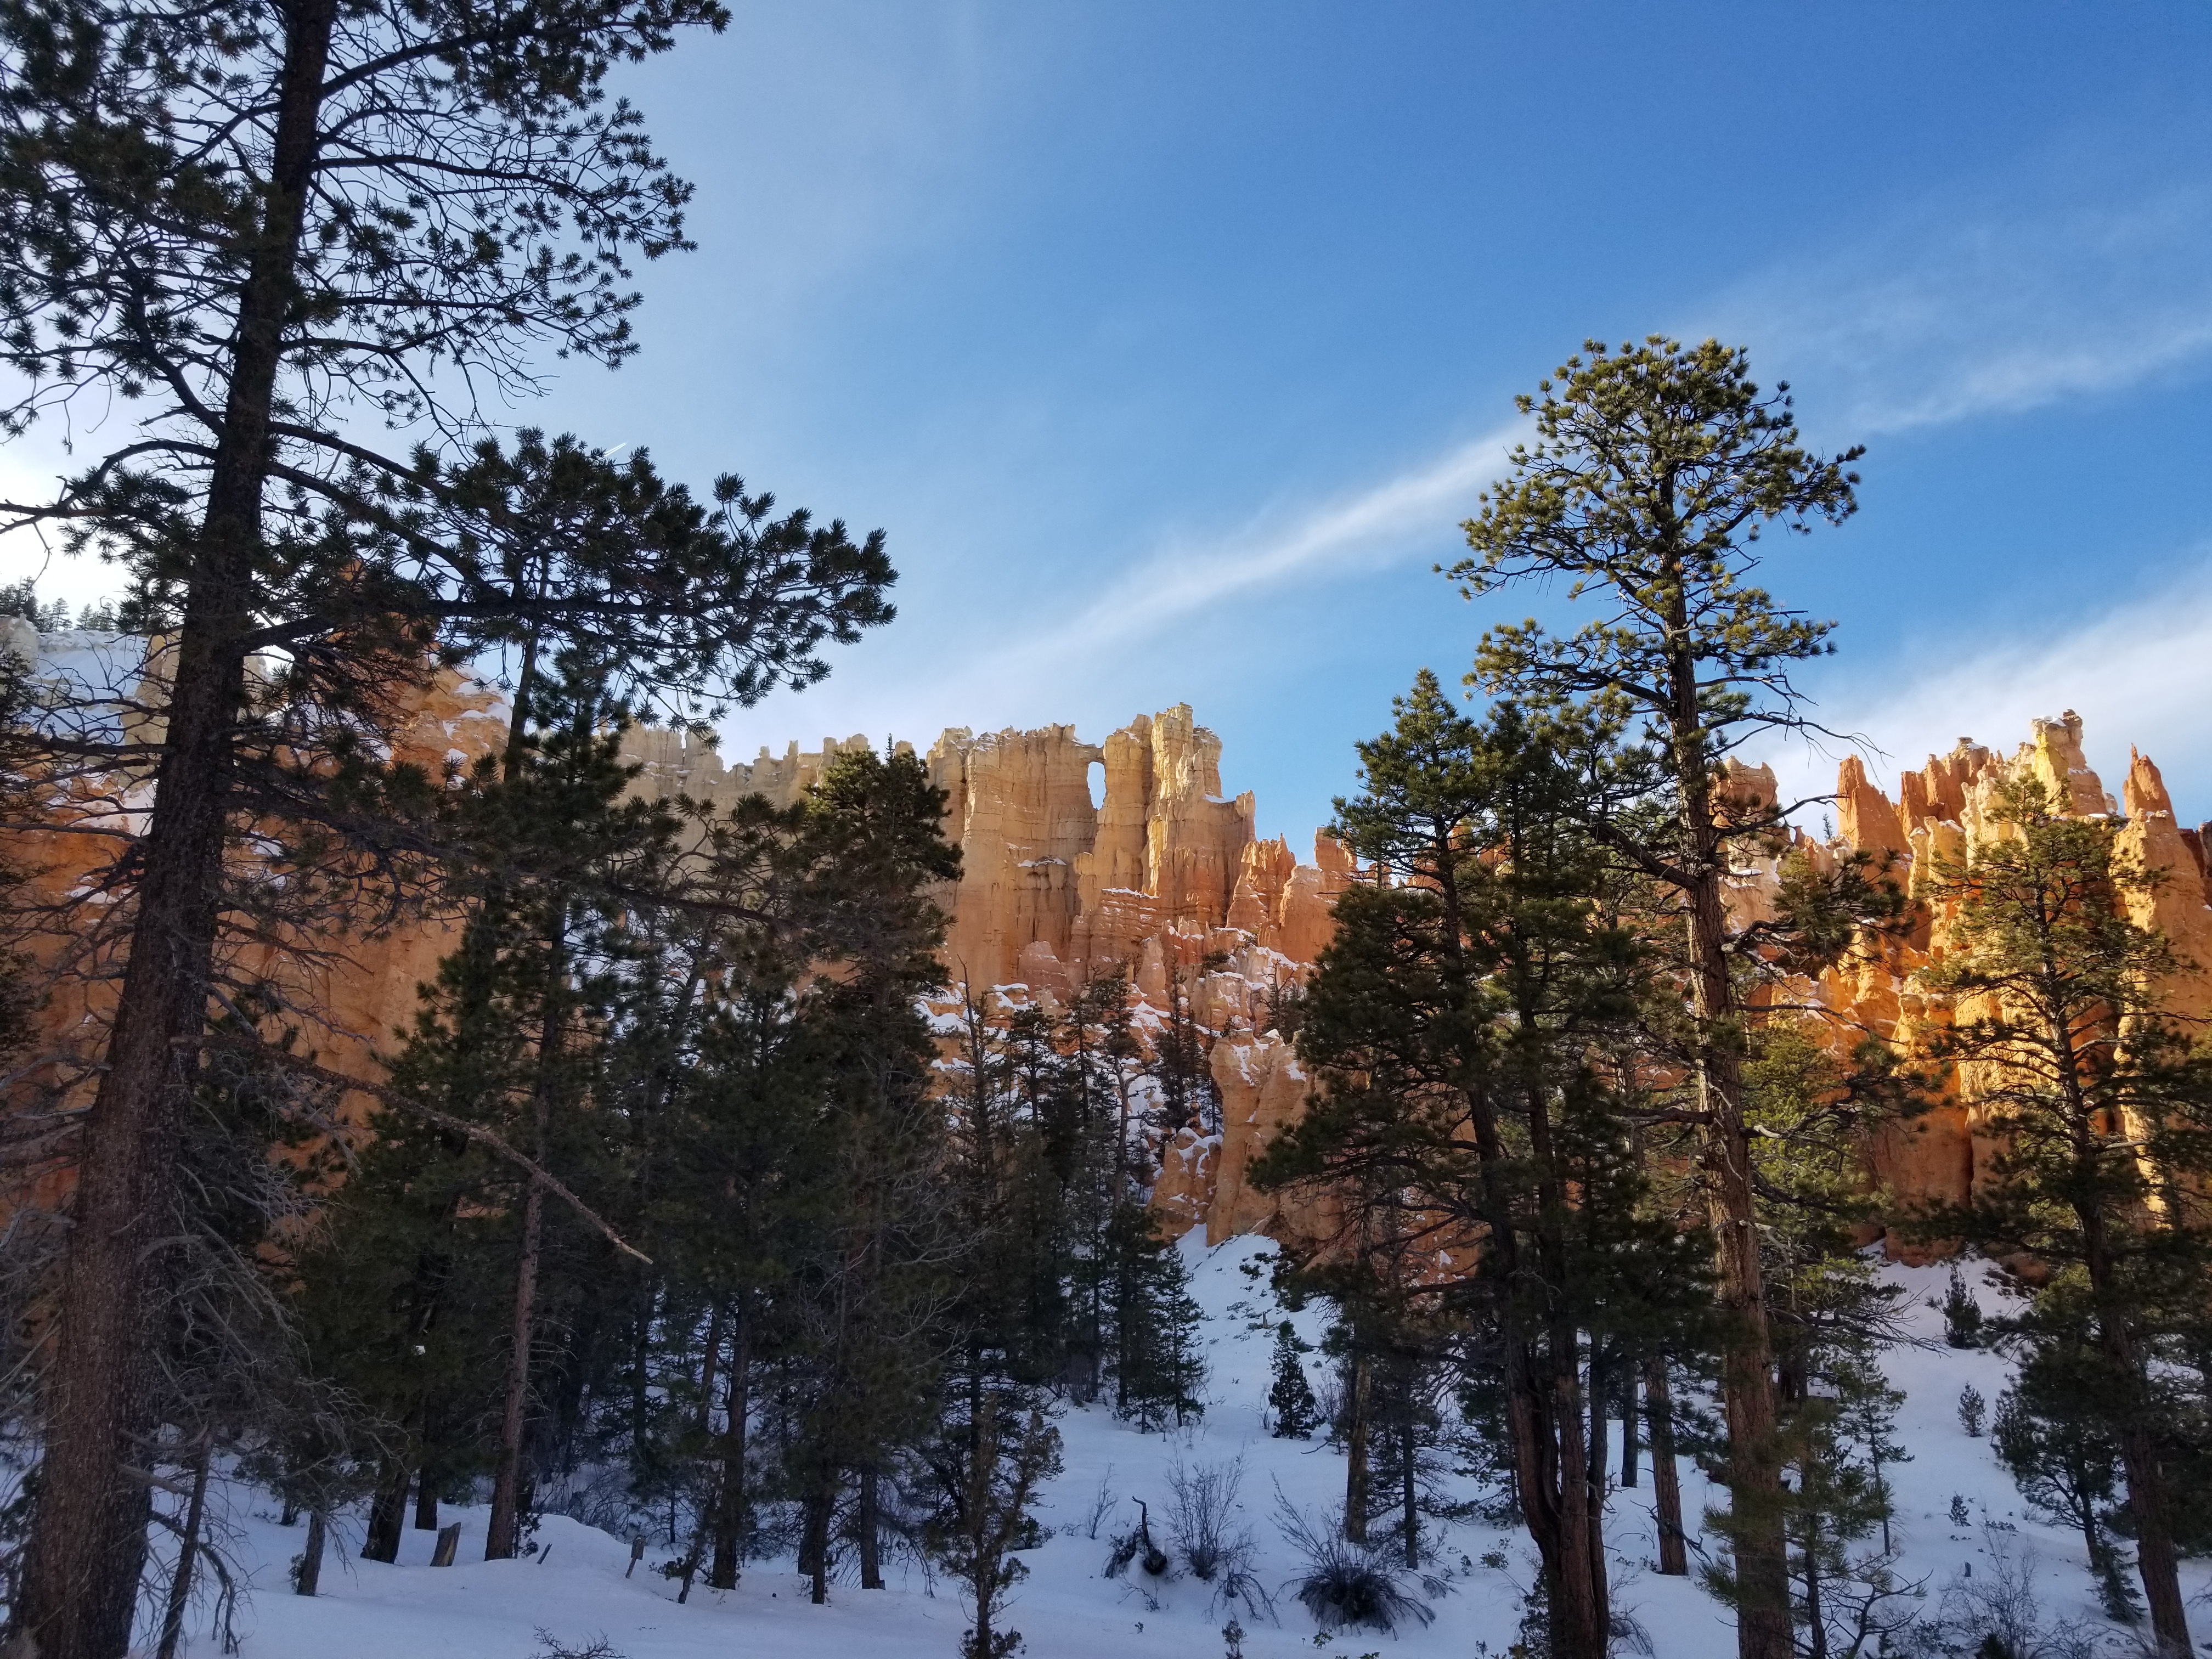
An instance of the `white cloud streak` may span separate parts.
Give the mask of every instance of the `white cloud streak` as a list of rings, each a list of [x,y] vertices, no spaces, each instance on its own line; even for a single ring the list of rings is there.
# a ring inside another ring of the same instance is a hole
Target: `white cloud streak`
[[[1806,404],[1822,428],[1868,436],[2029,410],[2077,396],[2106,393],[2197,366],[2212,355],[2212,192],[2197,186],[2131,201],[2027,210],[1925,209],[1842,247],[1781,263],[1717,297],[1695,331],[1752,341],[1768,374],[1780,367],[1810,393]]]
[[[2030,720],[2073,709],[2083,717],[2086,752],[2109,790],[2118,794],[2131,744],[2158,762],[2185,822],[2212,813],[2212,562],[2164,591],[2095,614],[2071,627],[1957,653],[1931,641],[1928,654],[1942,659],[1918,669],[1910,653],[1893,660],[1885,670],[1863,670],[1822,687],[1820,718],[1833,728],[1864,733],[1885,752],[1866,756],[1870,773],[1894,794],[1896,776],[1966,737],[2006,754],[2028,738]],[[1802,798],[1832,789],[1837,757],[1796,745],[1765,756],[1776,766],[1786,794]]]
[[[1000,682],[1035,664],[1060,668],[1136,637],[1151,637],[1245,594],[1281,585],[1371,568],[1403,556],[1415,544],[1449,544],[1456,523],[1473,514],[1480,490],[1504,474],[1512,447],[1527,434],[1517,421],[1371,487],[1274,522],[1211,541],[1184,539],[1173,542],[1097,593],[1062,625],[971,661],[963,678],[986,684]]]

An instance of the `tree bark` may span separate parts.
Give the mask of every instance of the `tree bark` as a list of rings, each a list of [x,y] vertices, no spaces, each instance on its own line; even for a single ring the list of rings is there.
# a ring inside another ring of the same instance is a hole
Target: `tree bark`
[[[404,1527],[410,1472],[404,1465],[386,1463],[373,1497],[362,1553],[363,1559],[391,1564],[397,1561]]]
[[[1419,1434],[1409,1401],[1407,1415],[1400,1425],[1401,1527],[1405,1562],[1409,1569],[1418,1569],[1421,1565],[1419,1506]]]
[[[534,1303],[541,1249],[543,1191],[534,1176],[529,1181],[525,1201],[521,1245],[514,1296],[510,1358],[502,1414],[500,1448],[487,1526],[486,1559],[513,1559],[519,1547],[521,1465],[530,1377],[530,1351],[534,1334]],[[544,1150],[543,1115],[537,1155],[542,1159]]]
[[[809,1575],[811,1601],[817,1605],[826,1604],[830,1525],[835,1498],[834,1480],[826,1478],[819,1489],[810,1496],[806,1503],[801,1549],[801,1570]]]
[[[428,1463],[419,1472],[414,1523],[415,1529],[435,1532],[440,1529],[438,1487]]]
[[[882,1589],[884,1586],[880,1569],[880,1526],[878,1470],[870,1463],[859,1471],[855,1522],[856,1539],[861,1576],[861,1587],[865,1589]]]
[[[486,1559],[513,1559],[520,1546],[523,1445],[529,1397],[536,1290],[541,1262],[544,1210],[544,1188],[534,1172],[526,1181],[512,1315],[511,1348],[498,1456],[487,1525]],[[550,941],[532,1099],[534,1161],[543,1169],[548,1155],[553,1103],[565,1030],[565,902]]]
[[[1719,1305],[1728,1324],[1720,1382],[1729,1442],[1726,1480],[1730,1494],[1730,1536],[1735,1559],[1739,1659],[1792,1659],[1794,1650],[1772,1363],[1735,1023],[1738,1012],[1727,954],[1721,878],[1723,849],[1714,823],[1709,783],[1700,778],[1689,791],[1691,854],[1696,880],[1686,894],[1692,1011],[1698,1030],[1696,1085],[1705,1125],[1703,1158],[1710,1223],[1715,1241]]]
[[[1623,1396],[1623,1437],[1620,1485],[1625,1490],[1634,1490],[1639,1483],[1639,1444],[1638,1407],[1638,1370],[1632,1355],[1621,1369],[1620,1377]]]
[[[745,1459],[749,1411],[750,1321],[744,1297],[741,1293],[735,1305],[726,1406],[726,1422],[720,1442],[720,1476],[712,1528],[712,1556],[708,1583],[715,1589],[736,1589],[741,1562],[746,1476]]]
[[[193,1048],[205,1024],[218,915],[232,765],[230,738],[245,678],[241,641],[252,621],[262,493],[271,457],[270,420],[311,175],[336,0],[297,0],[286,9],[285,54],[276,89],[271,168],[240,302],[230,370],[205,510],[172,661],[167,731],[145,840],[131,947],[102,1076],[85,1125],[48,1392],[39,1501],[13,1625],[44,1659],[118,1659],[126,1652],[145,1543],[149,1496],[131,1469],[143,1462],[149,1427],[145,1370],[152,1246],[168,1231],[179,1105]]]
[[[2118,1438],[2128,1490],[2128,1511],[2134,1527],[2138,1571],[2154,1637],[2162,1655],[2187,1656],[2194,1651],[2189,1635],[2185,1602],[2178,1575],[2178,1559],[2165,1498],[2164,1470],[2149,1432],[2138,1425],[2130,1425]]]
[[[1686,1542],[1683,1527],[1679,1471],[1675,1458],[1667,1360],[1662,1354],[1647,1358],[1644,1368],[1645,1396],[1652,1457],[1656,1521],[1659,1535],[1657,1571],[1663,1576],[1687,1576]]]
[[[193,1466],[193,1478],[176,1562],[167,1601],[156,1659],[175,1659],[189,1602],[204,1515],[211,1452],[210,1444],[204,1438]]]
[[[313,1597],[318,1594],[320,1571],[326,1547],[327,1522],[324,1511],[319,1507],[308,1511],[305,1541],[295,1581],[295,1594]]]
[[[1367,1517],[1370,1498],[1370,1422],[1372,1369],[1367,1354],[1355,1352],[1352,1360],[1346,1437],[1346,1484],[1343,1526],[1346,1540],[1364,1546],[1367,1540]]]

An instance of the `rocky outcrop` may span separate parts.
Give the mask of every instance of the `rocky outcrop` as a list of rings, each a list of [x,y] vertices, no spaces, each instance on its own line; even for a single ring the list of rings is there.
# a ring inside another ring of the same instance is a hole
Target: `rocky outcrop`
[[[1836,852],[1854,849],[1891,855],[1910,895],[1932,902],[1910,939],[1859,953],[1822,977],[1817,994],[1839,1037],[1869,1032],[1910,1052],[1930,1030],[1987,1012],[1973,1003],[1955,1006],[1930,990],[1919,971],[1949,950],[1954,918],[1936,891],[1938,868],[1970,864],[1978,848],[2012,832],[1992,812],[1996,791],[2009,779],[2033,778],[2060,811],[2070,816],[2118,819],[2120,848],[2151,879],[2129,902],[2136,923],[2159,929],[2176,951],[2176,966],[2160,988],[2166,1007],[2185,1020],[2212,1014],[2212,923],[2203,854],[2205,826],[2182,828],[2156,765],[2133,750],[2121,799],[2112,798],[2083,755],[2080,716],[2070,712],[2032,723],[2030,737],[2008,759],[1968,738],[1900,777],[1894,802],[1871,784],[1856,757],[1838,769]],[[1996,1151],[1976,1103],[1990,1080],[1971,1066],[1946,1079],[1942,1102],[1917,1120],[1881,1132],[1868,1152],[1875,1176],[1905,1201],[1966,1202]],[[1917,1249],[1900,1243],[1896,1253],[1912,1256]]]
[[[1258,1194],[1247,1179],[1253,1158],[1302,1109],[1311,1085],[1273,1022],[1281,991],[1307,976],[1332,935],[1334,903],[1362,873],[1346,848],[1320,835],[1307,864],[1281,839],[1257,839],[1252,795],[1223,796],[1220,740],[1180,704],[1087,744],[1069,726],[942,733],[923,758],[946,800],[946,833],[963,853],[963,876],[938,896],[947,917],[948,1013],[969,993],[1053,1003],[1103,973],[1121,971],[1152,1011],[1137,1026],[1153,1029],[1173,999],[1214,1035],[1211,1072],[1222,1105],[1218,1132],[1182,1131],[1165,1152],[1153,1202],[1218,1239],[1255,1228],[1285,1237],[1322,1237],[1332,1223],[1316,1201]],[[1832,838],[1791,837],[1796,849],[1825,867],[1856,851],[1871,854],[1917,898],[1938,900],[1934,872],[2008,831],[1991,814],[1993,793],[2008,777],[2034,777],[2066,812],[2119,819],[2122,849],[2153,878],[2131,901],[2137,921],[2163,933],[2178,957],[2163,993],[2176,1015],[2212,1018],[2212,824],[2182,825],[2156,765],[2134,751],[2117,801],[2084,758],[2078,715],[2033,721],[2029,738],[2008,758],[1967,738],[1900,777],[1893,799],[1853,756],[1839,768]],[[314,1014],[312,1046],[329,1065],[374,1079],[453,935],[434,920],[343,939],[257,944],[234,965]],[[1948,950],[1952,921],[1938,901],[1926,907],[1912,935],[1856,951],[1805,990],[1824,1010],[1839,1046],[1869,1034],[1909,1049],[1930,1029],[1964,1014],[1930,992],[1920,970]],[[641,793],[726,805],[750,793],[791,805],[864,735],[733,764],[690,733],[638,728],[626,740]],[[143,785],[121,775],[51,802],[52,827],[15,832],[8,852],[56,916],[98,917],[97,873],[112,853],[111,829],[143,811]],[[1992,1153],[1976,1103],[1983,1082],[1967,1068],[1933,1110],[1879,1134],[1865,1151],[1873,1175],[1905,1200],[1967,1200]],[[112,995],[114,941],[94,923],[60,924],[31,943],[58,991],[46,1010],[49,1082],[65,1094],[88,1077]],[[112,679],[110,732],[158,738],[161,643],[102,635],[41,635],[11,623],[0,644],[40,674]],[[395,736],[395,755],[434,774],[492,753],[506,731],[506,708],[494,690],[447,673],[436,678]],[[1739,925],[1772,915],[1779,846],[1729,871],[1727,903]],[[1773,774],[1731,763],[1723,793],[1758,813],[1775,801]]]

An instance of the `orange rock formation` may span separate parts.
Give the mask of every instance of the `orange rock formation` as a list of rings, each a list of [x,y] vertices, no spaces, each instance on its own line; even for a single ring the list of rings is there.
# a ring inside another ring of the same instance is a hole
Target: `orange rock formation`
[[[1323,1237],[1329,1221],[1313,1201],[1256,1194],[1244,1178],[1252,1158],[1303,1109],[1310,1085],[1289,1043],[1267,1027],[1271,993],[1309,973],[1332,931],[1333,902],[1358,873],[1345,848],[1317,835],[1312,864],[1300,864],[1284,841],[1255,838],[1252,796],[1222,797],[1219,739],[1180,704],[1087,744],[1067,726],[988,733],[949,729],[927,751],[929,775],[947,793],[947,833],[963,851],[963,875],[939,897],[950,920],[945,959],[955,993],[1020,986],[1012,999],[1063,999],[1096,974],[1119,968],[1158,1011],[1176,974],[1195,1018],[1217,1033],[1211,1067],[1224,1107],[1218,1136],[1185,1129],[1167,1152],[1153,1202],[1217,1241],[1245,1231]],[[1900,777],[1894,800],[1875,786],[1856,756],[1839,768],[1833,842],[1798,843],[1820,861],[1856,848],[1885,856],[1914,896],[1927,896],[1936,862],[1964,859],[1998,833],[1989,815],[1992,791],[2006,775],[2033,775],[2068,813],[2121,817],[2124,848],[2160,878],[2133,901],[2138,921],[2164,933],[2183,962],[2165,990],[2174,1012],[2195,1019],[2212,1014],[2212,881],[2207,872],[2208,825],[2183,828],[2154,763],[2134,751],[2119,802],[2083,759],[2078,716],[2034,721],[2030,739],[2008,760],[1968,739]],[[314,1045],[330,1065],[373,1079],[453,937],[444,926],[428,924],[344,942],[319,960],[272,954],[260,965],[321,1019]],[[1812,988],[1839,1033],[1869,1032],[1902,1046],[1955,1013],[1928,992],[1917,971],[1946,950],[1951,919],[1938,910],[1911,940],[1855,954]],[[726,805],[750,793],[788,805],[862,736],[733,764],[686,732],[637,729],[628,741],[643,791]],[[1875,1174],[1904,1197],[1965,1200],[1988,1156],[1969,1072],[1939,1109],[1880,1136],[1868,1152]],[[505,708],[489,689],[445,676],[398,738],[397,753],[432,769],[488,753],[504,732]],[[130,810],[128,790],[59,804],[53,830],[16,834],[9,852],[49,900],[70,895],[110,853],[106,838],[68,833],[69,821]],[[110,994],[102,963],[86,961],[46,1012],[58,1077],[70,1048],[95,1045]],[[1729,904],[1740,922],[1771,913],[1777,864],[1761,856],[1733,872]],[[32,658],[70,651],[144,653],[144,642],[37,635],[7,625],[0,646]],[[1765,768],[1737,768],[1728,788],[1748,801],[1772,801],[1776,780]],[[133,665],[138,711],[125,720],[158,720],[158,689]],[[63,961],[79,941],[59,931],[40,945],[49,967]],[[1103,771],[1103,799],[1092,799],[1092,766]]]

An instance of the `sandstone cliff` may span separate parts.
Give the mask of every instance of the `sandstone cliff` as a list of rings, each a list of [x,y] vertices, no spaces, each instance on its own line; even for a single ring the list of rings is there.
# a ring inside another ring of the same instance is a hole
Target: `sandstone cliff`
[[[1282,839],[1258,840],[1251,795],[1222,796],[1219,739],[1180,704],[1087,744],[1069,726],[942,733],[924,757],[931,778],[946,792],[946,835],[961,848],[963,874],[938,896],[948,917],[946,1015],[969,994],[1054,1002],[1103,972],[1122,970],[1155,1015],[1164,1010],[1172,975],[1195,1018],[1216,1034],[1210,1069],[1223,1106],[1218,1133],[1186,1129],[1164,1152],[1154,1204],[1217,1241],[1243,1231],[1322,1237],[1332,1222],[1318,1203],[1256,1194],[1245,1180],[1251,1158],[1302,1109],[1310,1083],[1269,1017],[1273,993],[1307,975],[1331,934],[1334,901],[1359,874],[1346,849],[1316,835],[1312,863],[1301,863]],[[2078,716],[2033,721],[2030,738],[2007,758],[1968,739],[1900,777],[1893,799],[1852,757],[1838,770],[1832,840],[1796,844],[1822,864],[1857,848],[1885,859],[1914,896],[1932,897],[1929,872],[2003,831],[1990,817],[1990,794],[2006,775],[2033,775],[2069,813],[2120,817],[2125,848],[2159,879],[2134,902],[2138,921],[2162,930],[2183,962],[2165,990],[2174,1012],[2192,1019],[2212,1015],[2212,883],[2206,868],[2211,825],[2182,826],[2155,764],[2135,752],[2118,801],[2085,762]],[[317,1026],[309,1046],[339,1070],[374,1079],[453,935],[444,923],[422,921],[300,951],[270,944],[240,968],[269,974]],[[1936,907],[1909,939],[1855,953],[1809,988],[1841,1042],[1867,1032],[1904,1047],[1958,1013],[1927,992],[1918,971],[1948,949],[1951,918]],[[627,743],[643,792],[726,805],[752,793],[784,805],[798,800],[842,750],[870,744],[864,735],[732,764],[690,733],[640,728]],[[1904,1197],[1964,1201],[1989,1158],[1970,1067],[1936,1109],[1868,1148],[1872,1171]],[[8,852],[60,918],[112,851],[110,830],[143,811],[140,787],[125,778],[54,800],[52,827],[13,834]],[[56,924],[33,942],[60,989],[45,1012],[46,1080],[64,1090],[87,1075],[110,1002],[111,946],[100,927]],[[159,730],[159,643],[88,635],[45,638],[14,625],[0,641],[48,673],[107,674],[119,726],[144,737]],[[489,753],[503,735],[507,709],[491,689],[449,675],[439,678],[396,738],[396,753],[433,771]],[[1728,902],[1739,923],[1771,914],[1778,861],[1760,855],[1732,872]],[[1735,767],[1727,787],[1749,804],[1772,802],[1776,781],[1766,769]]]

